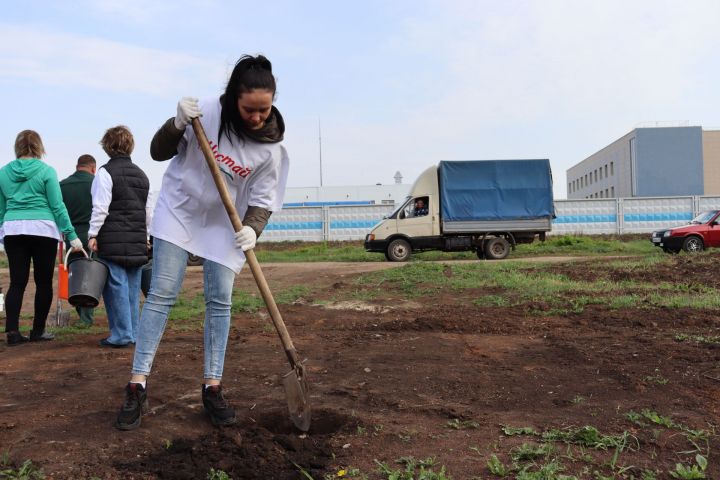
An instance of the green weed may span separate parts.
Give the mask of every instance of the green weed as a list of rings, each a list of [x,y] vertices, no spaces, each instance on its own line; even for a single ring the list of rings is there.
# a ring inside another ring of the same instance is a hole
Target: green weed
[[[469,420],[462,421],[456,418],[455,418],[447,422],[447,426],[452,429],[460,430],[469,429],[476,429],[480,426],[478,422]]]
[[[490,458],[487,463],[487,467],[490,472],[491,473],[498,476],[505,477],[511,473],[511,469],[505,466],[498,458],[495,454],[492,454]]]
[[[656,383],[660,385],[664,385],[668,383],[669,381],[667,378],[663,377],[659,370],[659,369],[656,368],[654,373],[655,374],[644,377],[644,381],[651,383]]]
[[[515,462],[528,461],[534,460],[540,458],[546,458],[553,452],[553,448],[551,444],[544,443],[539,445],[524,443],[523,444],[511,450],[511,457]]]
[[[695,456],[696,464],[689,466],[677,463],[674,471],[669,472],[673,478],[686,479],[706,479],[705,472],[707,468],[707,459],[699,454]]]
[[[537,431],[531,427],[513,427],[502,425],[501,429],[504,434],[508,436],[525,435],[540,435]]]
[[[34,465],[31,460],[25,460],[21,466],[17,469],[12,468],[9,464],[9,460],[7,455],[3,455],[2,462],[0,465],[0,478],[10,480],[41,480],[46,478],[42,470]]]

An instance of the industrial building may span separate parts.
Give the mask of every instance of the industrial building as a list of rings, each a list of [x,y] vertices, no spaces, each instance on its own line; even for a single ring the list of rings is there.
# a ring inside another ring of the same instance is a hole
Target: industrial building
[[[403,201],[407,195],[411,185],[403,184],[401,172],[396,172],[393,184],[387,184],[344,186],[294,187],[286,187],[283,207],[339,206],[344,205],[385,205],[392,206]]]
[[[703,195],[720,195],[720,130],[704,130],[699,126],[660,127],[636,128],[619,139],[567,170],[567,199],[581,199]]]

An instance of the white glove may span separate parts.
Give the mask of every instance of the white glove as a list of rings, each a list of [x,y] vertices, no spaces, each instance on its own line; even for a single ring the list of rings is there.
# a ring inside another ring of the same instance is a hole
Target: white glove
[[[178,102],[177,109],[177,114],[174,120],[175,127],[179,130],[184,130],[194,117],[195,118],[202,116],[200,108],[198,104],[198,99],[193,97],[184,97]]]
[[[82,250],[83,246],[81,240],[78,238],[76,238],[70,241],[71,252],[72,251],[78,251]]]
[[[254,248],[256,244],[257,236],[255,232],[251,227],[247,226],[243,226],[240,231],[235,233],[235,244],[236,248],[240,248],[244,251]]]

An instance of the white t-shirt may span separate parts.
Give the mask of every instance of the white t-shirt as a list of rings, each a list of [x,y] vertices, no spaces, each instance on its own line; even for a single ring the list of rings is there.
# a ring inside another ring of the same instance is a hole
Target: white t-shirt
[[[151,235],[174,244],[191,253],[221,264],[239,273],[245,263],[245,257],[241,249],[235,248],[233,228],[191,126],[188,126],[178,147],[178,154],[173,158],[164,175],[160,193],[156,204],[150,229]],[[274,212],[281,210],[289,167],[287,152],[281,143],[259,143],[249,139],[234,138],[232,145],[224,134],[218,146],[221,105],[218,98],[204,99],[199,102],[202,113],[200,119],[241,220],[249,206],[258,206]]]

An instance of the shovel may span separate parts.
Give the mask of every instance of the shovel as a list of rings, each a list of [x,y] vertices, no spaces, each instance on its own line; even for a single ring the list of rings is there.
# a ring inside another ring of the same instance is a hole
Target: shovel
[[[254,252],[251,248],[245,252],[245,257],[269,312],[290,364],[291,370],[283,376],[283,384],[286,394],[291,419],[295,426],[304,432],[309,430],[311,419],[311,412],[308,395],[308,390],[304,366],[298,359],[297,353]],[[199,118],[193,118],[192,126],[225,208],[230,218],[233,227],[236,233],[243,227],[214,156]]]

